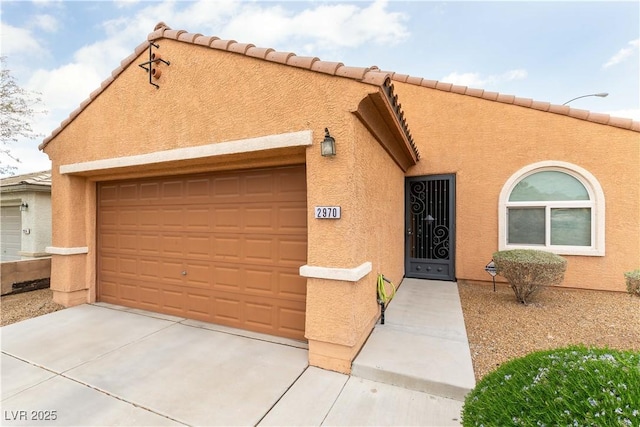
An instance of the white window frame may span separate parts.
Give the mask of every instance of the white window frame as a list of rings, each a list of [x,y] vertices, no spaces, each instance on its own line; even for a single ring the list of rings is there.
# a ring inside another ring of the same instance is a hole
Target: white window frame
[[[605,256],[605,200],[603,191],[597,179],[590,173],[582,167],[567,162],[557,161],[544,161],[528,165],[519,170],[508,179],[502,188],[499,199],[499,250],[520,249],[537,249],[544,250],[561,255],[600,256]],[[522,179],[542,171],[556,171],[565,173],[575,178],[583,184],[589,195],[590,200],[578,201],[509,202],[509,197],[514,188]],[[550,244],[550,210],[554,208],[574,208],[586,207],[591,209],[591,246],[563,246]],[[545,207],[545,218],[547,226],[545,228],[545,245],[508,244],[507,240],[508,236],[508,222],[507,213],[509,207]]]

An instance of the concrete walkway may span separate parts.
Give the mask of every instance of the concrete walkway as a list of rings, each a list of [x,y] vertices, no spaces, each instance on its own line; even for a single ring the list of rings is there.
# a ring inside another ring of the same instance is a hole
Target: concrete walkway
[[[439,386],[426,390],[421,375],[394,367],[396,362],[386,356],[383,343],[397,338],[383,334],[393,331],[437,338],[437,330],[461,317],[461,310],[441,323],[429,323],[422,313],[438,307],[426,306],[401,308],[410,292],[440,299],[437,282],[405,280],[396,299],[387,311],[387,325],[377,327],[354,365],[354,376],[349,376],[308,366],[306,349],[303,343],[235,330],[186,319],[101,304],[78,306],[1,328],[1,425],[111,426],[212,425],[411,425],[434,426],[459,425],[462,402],[456,397],[467,384],[454,378],[451,384],[441,378],[428,380]],[[397,359],[399,364],[420,365],[426,353],[439,352],[441,343],[427,348],[401,345],[412,340],[397,340],[395,348],[406,350],[405,356]],[[424,323],[414,324],[406,319],[422,318]],[[425,303],[414,295],[407,299],[420,304]],[[458,291],[454,283],[446,283],[450,290]],[[447,333],[444,338],[463,339]],[[386,362],[368,364],[367,359]],[[432,329],[427,335],[422,328]]]
[[[456,283],[451,282],[409,279],[405,279],[398,292],[386,311],[385,325],[378,324],[352,366],[352,375],[355,376],[462,401],[467,393],[475,387],[475,378],[462,310]]]

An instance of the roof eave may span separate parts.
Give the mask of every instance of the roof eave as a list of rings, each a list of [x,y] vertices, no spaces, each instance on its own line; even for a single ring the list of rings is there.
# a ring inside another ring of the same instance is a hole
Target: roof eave
[[[383,87],[378,91],[370,94],[361,100],[357,108],[353,113],[364,125],[387,152],[398,166],[405,172],[419,161],[419,154],[412,143],[410,136],[400,122],[395,110],[391,104]]]

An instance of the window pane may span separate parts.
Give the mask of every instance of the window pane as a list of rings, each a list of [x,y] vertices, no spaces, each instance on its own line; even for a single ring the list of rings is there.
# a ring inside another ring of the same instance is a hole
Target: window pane
[[[545,208],[508,208],[508,244],[545,244]]]
[[[591,208],[559,208],[557,209],[551,209],[551,245],[557,245],[586,246],[591,246]]]
[[[565,173],[557,171],[543,171],[531,175],[523,179],[515,186],[510,195],[509,201],[559,201],[582,200],[589,200],[589,196],[587,191],[583,184],[575,178]]]

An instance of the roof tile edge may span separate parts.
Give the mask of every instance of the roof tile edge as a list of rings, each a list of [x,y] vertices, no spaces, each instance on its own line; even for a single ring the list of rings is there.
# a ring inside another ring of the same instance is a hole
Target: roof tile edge
[[[234,40],[222,40],[214,36],[208,37],[195,33],[189,33],[184,30],[173,30],[163,22],[159,22],[147,37],[147,41],[137,46],[132,54],[125,58],[106,80],[102,82],[100,87],[91,93],[87,102],[85,101],[64,120],[62,125],[55,129],[38,147],[41,151],[94,99],[114,81],[116,77],[134,61],[148,46],[148,42],[164,38],[213,48],[322,73],[339,76],[382,87],[387,78],[409,84],[454,93],[465,96],[472,96],[491,101],[505,103],[571,117],[604,125],[640,132],[640,121],[615,117],[609,115],[581,110],[550,104],[547,109],[541,108],[546,103],[529,99],[471,88],[438,81],[415,77],[408,75],[382,71],[375,66],[370,68],[358,67],[348,67],[339,62],[329,62],[316,59],[309,61],[289,61],[296,54],[276,51],[270,48],[258,48],[251,44],[238,43]],[[337,72],[340,68],[344,68],[341,73]]]

